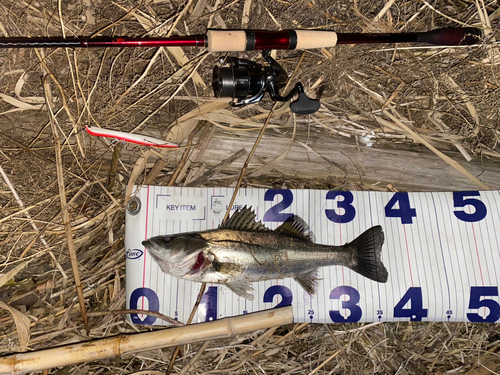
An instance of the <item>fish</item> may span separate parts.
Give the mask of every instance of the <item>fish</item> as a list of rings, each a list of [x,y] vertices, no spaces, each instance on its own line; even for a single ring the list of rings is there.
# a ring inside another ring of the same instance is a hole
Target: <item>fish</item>
[[[198,282],[222,284],[239,296],[250,300],[254,298],[251,282],[288,278],[292,278],[308,293],[312,295],[316,293],[318,286],[318,268],[332,266],[344,266],[371,280],[382,283],[387,282],[388,273],[381,260],[381,252],[384,241],[384,234],[381,225],[373,226],[351,242],[341,246],[335,246],[316,244],[314,236],[306,222],[297,215],[293,214],[273,231],[256,220],[255,212],[246,206],[236,212],[216,229],[197,232],[191,232],[151,237],[142,243],[162,271],[177,278]]]

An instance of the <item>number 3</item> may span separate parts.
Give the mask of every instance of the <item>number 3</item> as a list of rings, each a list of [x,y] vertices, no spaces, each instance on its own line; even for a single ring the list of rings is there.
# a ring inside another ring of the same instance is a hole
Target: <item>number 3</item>
[[[344,209],[344,213],[341,215],[336,213],[334,209],[326,209],[325,213],[328,219],[336,223],[347,223],[351,221],[355,218],[356,212],[355,208],[352,204],[354,197],[352,193],[348,191],[329,191],[326,196],[327,200],[331,199],[332,200],[341,195],[344,199],[340,201],[337,201],[337,207]]]
[[[354,288],[349,286],[339,286],[332,290],[330,294],[330,299],[339,299],[343,295],[348,295],[350,300],[342,301],[342,309],[348,309],[351,314],[346,318],[343,317],[338,310],[330,310],[329,313],[331,320],[336,323],[358,322],[361,318],[362,314],[362,310],[360,306],[356,305],[360,302],[360,295],[358,291]]]

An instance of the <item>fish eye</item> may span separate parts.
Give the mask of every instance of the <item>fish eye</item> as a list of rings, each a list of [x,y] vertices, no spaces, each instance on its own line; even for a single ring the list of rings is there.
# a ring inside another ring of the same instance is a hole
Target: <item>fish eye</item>
[[[163,238],[164,242],[168,243],[169,242],[173,239],[171,238],[173,237],[167,236]]]

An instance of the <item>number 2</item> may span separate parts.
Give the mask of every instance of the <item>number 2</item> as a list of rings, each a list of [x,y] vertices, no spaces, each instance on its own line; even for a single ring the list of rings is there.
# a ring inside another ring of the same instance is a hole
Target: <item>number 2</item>
[[[280,222],[286,221],[290,217],[294,215],[290,213],[281,213],[281,211],[287,208],[292,204],[293,200],[293,194],[291,190],[283,189],[271,189],[266,191],[264,197],[264,201],[272,201],[276,195],[281,195],[283,198],[283,200],[274,206],[267,210],[263,217],[263,221]]]
[[[293,295],[290,289],[285,286],[281,285],[274,285],[267,289],[264,294],[263,301],[265,303],[272,303],[275,295],[279,295],[282,297],[282,301],[277,305],[276,304],[275,308],[287,306],[292,304],[293,299]]]

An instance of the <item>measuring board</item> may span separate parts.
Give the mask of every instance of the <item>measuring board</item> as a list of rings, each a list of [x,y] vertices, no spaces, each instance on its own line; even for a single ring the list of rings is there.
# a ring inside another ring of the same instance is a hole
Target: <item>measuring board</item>
[[[246,300],[222,285],[209,284],[193,322],[202,322],[292,304],[295,322],[329,323],[391,321],[446,321],[497,322],[500,318],[500,308],[498,291],[500,262],[500,191],[482,191],[426,193],[359,192],[312,190],[262,189],[240,189],[231,211],[252,205],[258,219],[268,228],[275,229],[292,214],[299,215],[310,227],[319,244],[342,245],[354,239],[370,227],[381,225],[386,236],[382,249],[382,260],[389,274],[387,283],[374,282],[342,266],[320,267],[317,295],[309,295],[291,278],[252,283],[254,300]],[[136,191],[135,197],[127,207],[125,244],[126,254],[126,280],[127,308],[156,311],[183,322],[187,321],[200,289],[200,283],[175,278],[161,271],[141,242],[152,236],[216,229],[223,219],[234,190],[230,188],[190,188],[145,186]],[[130,319],[137,324],[168,324],[162,320],[150,315],[131,314]]]

